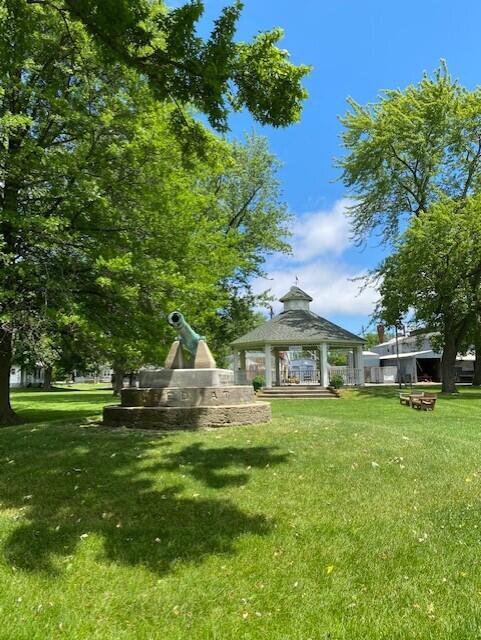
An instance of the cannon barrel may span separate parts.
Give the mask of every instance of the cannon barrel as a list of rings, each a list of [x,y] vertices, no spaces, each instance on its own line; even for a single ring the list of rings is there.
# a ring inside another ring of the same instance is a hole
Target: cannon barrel
[[[168,319],[169,324],[177,331],[181,342],[185,349],[194,356],[196,353],[198,344],[200,340],[205,340],[204,336],[202,336],[195,332],[185,319],[182,313],[175,311],[169,314]]]

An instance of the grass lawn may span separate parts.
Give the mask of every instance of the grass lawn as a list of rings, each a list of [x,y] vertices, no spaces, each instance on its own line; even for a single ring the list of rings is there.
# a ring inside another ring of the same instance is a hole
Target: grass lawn
[[[93,388],[45,393],[25,390],[14,394],[14,405],[29,422],[0,430],[0,639],[252,640],[461,639],[481,638],[481,393],[465,388],[457,399],[440,399],[433,414],[399,406],[392,388],[350,392],[340,401],[274,401],[271,425],[161,434],[99,428],[94,422],[104,404],[112,401],[109,391]]]

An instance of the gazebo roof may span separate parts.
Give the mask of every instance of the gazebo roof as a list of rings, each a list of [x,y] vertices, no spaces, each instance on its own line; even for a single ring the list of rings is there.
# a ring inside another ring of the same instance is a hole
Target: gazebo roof
[[[230,343],[234,347],[257,347],[268,344],[288,346],[289,345],[313,345],[326,342],[333,343],[350,343],[350,345],[362,345],[365,341],[360,337],[321,317],[309,310],[292,309],[283,311],[278,315]],[[299,289],[299,291],[310,300],[312,299]],[[292,286],[291,291],[298,288]],[[286,296],[281,300],[285,300]]]

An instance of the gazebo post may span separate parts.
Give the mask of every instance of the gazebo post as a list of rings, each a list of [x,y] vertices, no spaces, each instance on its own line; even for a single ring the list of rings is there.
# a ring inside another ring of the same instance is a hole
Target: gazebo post
[[[326,343],[322,343],[319,347],[320,351],[320,382],[321,386],[326,387],[329,385],[328,360],[328,349]]]
[[[276,377],[275,382],[275,386],[281,386],[281,380],[280,361],[279,350],[277,347],[274,351],[275,365],[275,373]]]
[[[364,378],[363,355],[363,345],[355,347],[353,350],[354,360],[354,365],[355,369],[359,372],[359,374],[357,382],[359,386],[364,386],[365,382]]]
[[[240,382],[243,384],[247,384],[247,377],[246,356],[246,352],[247,351],[244,350],[240,351],[240,373],[241,371],[240,378],[241,378]]]
[[[272,362],[271,357],[272,353],[271,344],[265,344],[265,388],[272,388]]]
[[[232,355],[233,357],[234,380],[234,384],[239,384],[239,352],[236,350],[234,350]]]

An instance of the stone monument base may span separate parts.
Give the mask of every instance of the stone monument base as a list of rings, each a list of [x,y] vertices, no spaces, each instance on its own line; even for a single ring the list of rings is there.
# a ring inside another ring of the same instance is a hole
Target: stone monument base
[[[117,427],[125,426],[130,428],[147,429],[163,429],[167,430],[194,429],[201,427],[216,427],[266,423],[271,420],[271,405],[267,402],[253,402],[234,405],[200,406],[187,406],[183,407],[175,406],[108,406],[103,409],[103,423],[108,426]]]
[[[255,424],[271,422],[271,405],[267,402],[257,402],[252,385],[233,385],[233,371],[214,368],[200,368],[198,369],[182,369],[142,370],[139,376],[140,388],[122,388],[120,406],[106,406],[103,412],[103,423],[108,426],[153,429],[194,429],[207,426],[216,427],[232,425]]]

